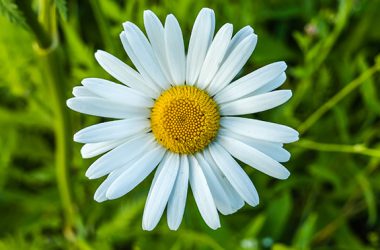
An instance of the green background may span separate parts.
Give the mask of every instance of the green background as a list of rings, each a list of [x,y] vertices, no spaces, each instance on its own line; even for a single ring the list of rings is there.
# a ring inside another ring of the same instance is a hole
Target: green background
[[[184,1],[154,0],[106,1],[42,0],[38,1],[0,0],[0,154],[0,249],[270,249],[279,250],[302,249],[380,249],[379,193],[380,189],[380,101],[379,97],[380,43],[380,1],[362,0],[343,1],[323,0],[300,1],[290,0],[251,1],[247,0]],[[102,180],[87,180],[84,173],[93,160],[83,160],[80,156],[80,144],[72,142],[72,135],[81,128],[99,122],[99,118],[81,115],[66,108],[65,102],[71,95],[71,89],[86,77],[110,78],[94,60],[94,51],[103,49],[130,63],[123,50],[118,36],[122,29],[122,22],[129,20],[143,28],[143,10],[152,9],[163,21],[167,14],[174,13],[179,20],[187,44],[195,17],[203,6],[215,9],[217,29],[227,22],[233,23],[235,32],[246,25],[251,25],[259,37],[257,47],[241,74],[245,74],[273,61],[286,60],[288,80],[281,88],[293,90],[293,99],[279,108],[256,115],[258,118],[288,125],[300,130],[301,140],[285,147],[293,154],[291,160],[285,165],[292,173],[289,179],[281,181],[269,177],[249,167],[244,167],[259,191],[260,205],[254,208],[246,206],[235,214],[221,217],[222,227],[215,231],[208,228],[199,215],[193,197],[189,195],[182,226],[174,233],[167,228],[165,215],[154,232],[146,232],[141,229],[142,212],[152,176],[127,195],[119,199],[98,204],[93,199],[93,194]]]

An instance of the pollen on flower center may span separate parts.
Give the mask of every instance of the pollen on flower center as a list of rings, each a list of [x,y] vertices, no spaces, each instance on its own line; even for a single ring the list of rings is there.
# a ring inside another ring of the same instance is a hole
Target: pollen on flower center
[[[151,125],[152,131],[157,141],[166,148],[175,153],[187,154],[191,154],[201,150],[207,146],[216,136],[219,128],[220,114],[219,116],[218,107],[215,101],[204,91],[192,86],[175,86],[162,93],[160,97],[156,100],[151,113]]]

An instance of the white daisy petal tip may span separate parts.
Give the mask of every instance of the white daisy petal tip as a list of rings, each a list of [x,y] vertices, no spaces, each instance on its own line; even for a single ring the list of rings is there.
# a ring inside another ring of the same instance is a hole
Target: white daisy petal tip
[[[125,31],[132,29],[135,27],[137,27],[135,24],[129,21],[127,21],[122,24],[122,25]]]
[[[99,49],[95,51],[94,55],[96,59],[99,59],[97,58],[103,54],[101,53],[105,53],[104,52],[103,50],[99,50]]]
[[[77,142],[81,142],[81,135],[79,130],[78,132],[74,134],[73,139],[73,141]]]
[[[256,95],[244,98],[239,99],[228,103],[221,104],[221,108],[220,110],[221,114],[225,116],[234,115],[241,115],[262,112],[267,110],[272,109],[285,103],[291,98],[292,94],[291,90],[275,90],[277,91],[269,92],[264,94]]]
[[[177,18],[174,16],[175,15],[171,13],[166,16],[164,24],[164,25],[166,29],[168,25],[176,25],[178,22]]]
[[[284,61],[279,61],[272,63],[265,66],[270,66],[278,68],[280,72],[285,72],[288,66],[286,62]]]
[[[189,156],[190,168],[190,183],[194,198],[198,207],[200,213],[204,220],[210,228],[215,229],[220,227],[220,221],[215,202],[205,175],[198,161],[194,156]]]
[[[280,64],[283,65],[284,69],[284,72],[287,68],[287,63],[284,61],[279,61]]]
[[[76,111],[76,97],[72,97],[74,98],[71,98],[67,100],[66,99],[66,103],[67,107],[68,107],[72,110]]]
[[[254,33],[251,34],[252,38],[252,44],[251,45],[253,49],[252,48],[252,53],[255,48],[257,44],[258,38],[258,36]]]
[[[214,13],[213,9],[207,7],[203,7],[200,11],[199,13],[206,12],[210,12]]]
[[[156,22],[160,22],[159,18],[157,16],[153,11],[149,10],[145,10],[143,14],[144,24],[146,26],[151,25]]]
[[[145,10],[143,12],[144,17],[150,15],[155,15],[154,12],[149,9]]]
[[[119,37],[123,44],[123,47],[125,43],[128,43],[127,38],[125,33],[127,32],[125,31],[124,30],[120,32]]]
[[[142,229],[145,231],[150,231],[155,230],[153,229],[156,228],[149,225],[145,225],[143,222],[142,224]]]
[[[94,196],[94,200],[98,203],[101,203],[107,200],[108,199],[100,198],[95,198]]]
[[[245,29],[247,33],[254,33],[254,29],[249,25],[246,26],[242,29]]]
[[[107,199],[111,200],[116,199],[122,196],[123,195],[120,191],[120,190],[111,189],[109,188],[106,193],[105,195]]]
[[[293,94],[291,90],[275,90],[277,91],[281,94],[278,95],[281,95],[282,99],[281,97],[282,100],[282,104],[285,103],[291,99],[292,95]]]
[[[170,21],[177,21],[177,19],[174,14],[171,13],[167,15],[166,19]]]
[[[97,179],[102,177],[106,174],[100,173],[97,171],[93,169],[89,168],[88,169],[85,174],[86,177],[91,180]]]
[[[255,207],[259,205],[260,201],[259,202],[259,197],[257,197],[257,199],[254,203],[250,204],[252,207]]]
[[[171,231],[177,231],[179,228],[180,224],[174,224],[168,223],[168,226]]]
[[[73,98],[69,98],[71,99],[66,100],[66,106],[70,108],[71,109],[70,105],[71,107],[71,101],[69,101]],[[74,96],[74,98],[75,98],[75,97]]]
[[[137,25],[130,21],[127,21],[122,24],[124,31],[124,32],[129,33],[133,33],[137,31],[140,31],[139,27]]]
[[[173,14],[169,14],[166,18],[165,23],[164,36],[166,51],[166,56],[168,64],[170,67],[170,72],[172,80],[174,85],[184,85],[186,78],[186,58],[184,45],[182,31],[180,26],[177,20]]]
[[[157,169],[145,204],[142,223],[145,230],[151,230],[155,228],[159,221],[163,213],[172,192],[180,165],[179,156],[171,153],[167,153],[164,158],[161,162]]]
[[[226,23],[224,26],[226,27],[224,28],[228,30],[228,33],[229,31],[232,35],[233,29],[233,24],[229,23]]]
[[[91,180],[96,179],[101,177],[103,176],[97,176],[95,172],[94,174],[93,172],[90,168],[86,171],[85,175],[87,178]]]
[[[85,173],[85,175],[88,179],[92,179],[90,178],[91,176],[91,172],[89,170],[89,168],[88,168]]]
[[[97,50],[94,54],[95,58],[99,64],[100,65],[102,65],[102,63],[106,58],[109,54],[110,55],[108,52],[101,50]]]
[[[208,15],[210,17],[214,18],[215,14],[213,10],[209,8],[205,7],[207,8],[202,8],[198,15],[198,16],[203,15]]]
[[[107,198],[103,196],[99,195],[96,193],[95,193],[93,198],[96,202],[101,203],[107,200]]]
[[[250,47],[251,49],[252,47],[252,51],[254,50],[257,43],[258,38],[257,34],[253,33],[252,33],[247,36],[247,37],[242,40],[242,43],[248,44],[246,46]]]
[[[286,174],[285,172],[283,178],[280,178],[278,179],[285,180],[289,178],[291,174],[289,170],[287,170]]]

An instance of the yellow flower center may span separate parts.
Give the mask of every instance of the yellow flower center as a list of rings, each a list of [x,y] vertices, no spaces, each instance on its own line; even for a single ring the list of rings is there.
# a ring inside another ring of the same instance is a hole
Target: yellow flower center
[[[157,141],[166,148],[173,152],[183,154],[192,154],[203,149],[214,139],[217,134],[219,127],[220,116],[218,111],[218,107],[215,101],[204,91],[192,86],[175,86],[162,93],[156,101],[153,107],[151,115],[151,125],[152,131]]]

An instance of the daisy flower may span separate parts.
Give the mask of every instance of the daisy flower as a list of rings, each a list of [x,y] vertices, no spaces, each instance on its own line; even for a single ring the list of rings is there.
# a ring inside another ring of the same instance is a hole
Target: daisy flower
[[[291,155],[283,148],[283,144],[298,141],[298,132],[286,126],[238,116],[269,110],[286,102],[292,95],[290,90],[276,90],[286,79],[284,62],[274,62],[234,81],[256,46],[257,36],[249,25],[244,27],[233,36],[233,25],[228,23],[222,26],[214,36],[215,18],[213,10],[204,7],[198,15],[193,26],[186,56],[182,32],[179,23],[172,14],[167,15],[164,26],[152,11],[144,11],[144,23],[147,36],[133,23],[125,22],[120,36],[123,47],[136,68],[132,68],[107,52],[97,51],[95,56],[100,65],[121,84],[98,78],[83,79],[82,86],[73,87],[73,97],[67,101],[68,107],[81,113],[115,119],[82,129],[74,135],[74,142],[86,143],[80,151],[84,159],[103,154],[87,169],[86,176],[91,179],[109,175],[95,192],[94,199],[99,202],[119,198],[133,189],[155,170],[154,178],[146,201],[142,223],[143,230],[152,230],[158,223],[166,207],[168,227],[173,230],[178,229],[183,217],[189,184],[200,213],[207,225],[213,229],[220,227],[219,212],[225,215],[234,213],[246,203],[252,206],[258,205],[259,198],[253,183],[235,159],[277,179],[286,179],[290,173],[280,162],[287,162]]]

